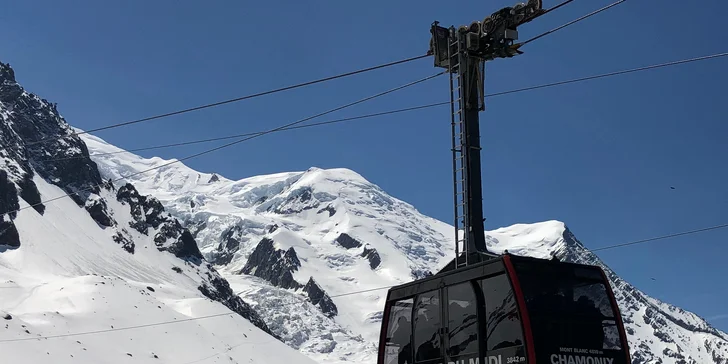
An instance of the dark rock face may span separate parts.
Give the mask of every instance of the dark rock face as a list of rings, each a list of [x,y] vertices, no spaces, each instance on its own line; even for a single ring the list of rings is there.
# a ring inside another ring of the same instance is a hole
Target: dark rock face
[[[325,315],[330,318],[336,316],[338,313],[338,309],[332,300],[328,295],[315,281],[311,276],[309,280],[303,290],[308,293],[308,297],[312,304],[318,306]]]
[[[345,233],[341,233],[335,240],[338,244],[347,249],[351,249],[358,248],[362,246],[362,243]]]
[[[24,174],[22,179],[17,183],[20,190],[20,197],[33,207],[39,214],[43,215],[45,210],[45,206],[42,202],[40,194],[35,184],[32,179],[34,174],[32,170],[30,170]]]
[[[217,182],[220,180],[218,175],[217,175],[213,173],[213,174],[208,181],[208,183],[212,183]]]
[[[336,211],[333,206],[329,205],[325,207],[317,211],[319,212],[316,213],[320,213],[327,212],[329,213],[329,217],[331,217],[336,214]]]
[[[156,229],[161,224],[173,218],[167,216],[163,216],[164,210],[163,206],[156,198],[152,197],[141,196],[133,185],[127,183],[118,189],[116,198],[119,201],[130,206],[132,216],[135,221],[141,222]],[[145,231],[139,231],[145,234]]]
[[[13,221],[17,216],[16,212],[8,213],[19,208],[19,198],[23,199],[42,215],[45,211],[41,194],[32,179],[37,176],[61,188],[103,228],[115,229],[111,239],[132,255],[135,251],[135,241],[124,226],[119,226],[112,216],[123,211],[111,211],[102,194],[115,193],[117,200],[128,207],[132,218],[130,227],[147,236],[151,229],[158,231],[153,238],[158,250],[168,252],[183,260],[197,272],[202,281],[199,287],[200,292],[209,298],[217,301],[249,320],[264,331],[271,333],[266,324],[242,299],[234,295],[227,282],[208,264],[202,264],[203,258],[191,233],[165,211],[161,203],[153,197],[141,196],[131,184],[127,184],[116,190],[111,181],[103,181],[96,164],[89,158],[89,153],[85,144],[59,114],[56,105],[27,92],[16,82],[13,70],[7,65],[0,62],[0,147],[0,183],[0,245],[15,247],[20,245],[19,235]],[[173,271],[183,273],[181,268],[174,266]]]
[[[302,265],[295,251],[292,247],[285,251],[275,248],[273,239],[267,238],[263,238],[258,244],[243,268],[238,274],[250,274],[264,279],[273,285],[281,288],[298,290],[302,288],[308,295],[309,300],[323,312],[326,316],[331,317],[335,316],[338,312],[337,307],[331,299],[317,283],[311,277],[306,285],[302,285],[294,279],[293,274]]]
[[[238,225],[233,227],[225,231],[221,236],[219,245],[215,253],[210,261],[216,264],[220,264],[225,265],[231,262],[236,252],[239,250],[241,242],[235,236],[240,233],[241,229]]]
[[[199,262],[203,261],[203,257],[196,242],[189,231],[181,226],[181,224],[176,220],[163,223],[154,238],[155,244],[159,251],[167,251],[182,259],[193,260]]]
[[[18,196],[18,192],[14,184],[10,180],[7,172],[3,170],[0,170],[0,212],[8,215],[9,219],[14,219],[18,213],[14,211],[20,208]]]
[[[313,192],[311,187],[305,186],[291,192],[288,198],[280,205],[272,209],[274,213],[286,215],[299,213],[303,211],[315,208],[319,206],[319,202],[313,196]],[[274,206],[270,205],[269,210]]]
[[[204,260],[192,233],[181,225],[178,220],[167,213],[159,201],[154,197],[141,196],[133,185],[127,184],[118,189],[116,197],[123,204],[128,205],[134,222],[130,223],[131,227],[144,234],[148,234],[150,228],[157,229],[157,233],[153,238],[158,251],[166,251],[181,259],[194,262],[198,270],[202,267],[208,270],[205,274],[207,279],[198,288],[201,293],[211,299],[219,302],[248,320],[266,332],[279,339],[281,339],[274,335],[262,319],[250,306],[239,297],[234,294],[227,281],[220,276],[209,263],[205,266],[201,264]],[[176,272],[183,273],[179,267],[172,267]],[[122,245],[124,240],[116,241]],[[133,253],[134,246],[132,242],[131,251]],[[234,242],[227,241],[232,246]]]
[[[93,219],[100,225],[104,227],[111,227],[117,224],[110,216],[106,202],[102,199],[89,199],[86,204],[85,208]]]
[[[154,237],[155,245],[159,251],[167,251],[182,259],[190,259],[201,262],[203,257],[191,233],[180,224],[178,220],[166,213],[161,203],[155,198],[151,197],[141,196],[133,185],[127,183],[118,189],[116,197],[122,204],[129,205],[131,214],[133,218],[133,222],[129,222],[131,227],[143,234],[148,234],[150,227],[159,230]]]
[[[20,247],[20,239],[19,234],[16,227],[12,221],[0,220],[0,246],[8,246],[14,248]],[[0,218],[7,219],[6,215],[0,216]]]
[[[245,302],[238,296],[234,294],[227,281],[218,275],[216,271],[207,272],[207,281],[198,287],[201,293],[212,300],[220,302],[231,310],[237,313],[248,320],[262,330],[280,340],[280,338],[272,332],[260,316]]]
[[[365,246],[362,253],[361,252],[361,256],[369,260],[370,265],[371,269],[376,269],[381,263],[381,258],[376,249]]]
[[[6,213],[0,216],[0,245],[3,245],[13,247],[20,247],[20,241],[19,234],[15,225],[12,220],[17,216],[17,212],[10,212],[20,208],[17,189],[13,183],[9,180],[7,172],[0,170],[0,213]]]
[[[135,243],[130,239],[120,232],[116,231],[118,232],[113,236],[113,240],[118,244],[122,245],[122,248],[126,251],[132,254],[134,253],[135,249]],[[126,233],[125,229],[123,232]]]
[[[89,159],[87,147],[59,114],[55,105],[31,93],[27,93],[15,80],[13,71],[9,65],[0,62],[0,101],[5,109],[11,110],[6,121],[0,125],[0,145],[9,146],[0,156],[15,161],[20,167],[8,171],[12,180],[20,186],[25,200],[32,205],[41,201],[33,180],[33,169],[47,181],[63,189],[66,193],[73,194],[72,198],[79,206],[83,206],[89,193],[97,193],[101,180],[96,164]],[[43,208],[40,204],[35,210],[42,214]]]
[[[285,251],[274,248],[274,241],[268,238],[263,238],[258,244],[239,274],[250,274],[265,279],[275,286],[287,289],[298,289],[303,286],[293,278],[293,274],[301,265],[301,264],[293,247]]]

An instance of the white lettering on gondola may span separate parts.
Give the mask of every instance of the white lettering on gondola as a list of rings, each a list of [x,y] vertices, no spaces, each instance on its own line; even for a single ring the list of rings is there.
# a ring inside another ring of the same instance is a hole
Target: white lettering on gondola
[[[482,362],[476,357],[474,358],[462,359],[454,361],[450,361],[446,364],[509,364],[526,363],[526,358],[522,356],[516,356],[506,357],[504,361],[502,355],[498,355],[496,356],[488,356],[484,357]]]
[[[551,364],[613,364],[614,358],[598,357],[579,355],[555,354],[552,354],[550,358],[551,360]]]

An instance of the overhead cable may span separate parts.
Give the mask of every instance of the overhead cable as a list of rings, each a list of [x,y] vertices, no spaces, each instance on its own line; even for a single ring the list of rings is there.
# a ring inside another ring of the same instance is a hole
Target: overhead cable
[[[487,98],[523,92],[533,90],[586,81],[660,68],[701,61],[728,56],[728,52],[669,62],[590,76],[521,88],[487,94],[483,97]],[[327,121],[282,128],[276,131],[292,130],[337,123],[374,117],[434,107],[438,106],[449,105],[450,101],[435,103],[394,110]],[[169,144],[145,147],[106,153],[98,153],[90,154],[91,157],[123,153],[129,153],[137,151],[150,150],[210,142],[260,134],[266,132],[260,131],[205,139],[201,139]],[[63,160],[87,158],[86,156],[74,156],[42,160],[38,160],[42,162],[50,162]]]
[[[600,9],[594,11],[581,17],[548,31],[536,36],[516,45],[516,46],[521,47],[538,39],[574,24],[584,20],[597,14],[607,10],[626,1],[627,0],[619,0],[615,2]],[[560,5],[565,5],[564,3]]]
[[[363,119],[423,109],[449,104],[449,102],[436,103],[405,108],[363,115],[344,118],[289,127],[278,130],[279,132],[288,130],[301,129],[310,127],[334,124],[343,122]],[[89,157],[110,155],[140,151],[158,149],[218,141],[260,134],[265,132],[259,131],[211,138],[194,140],[182,142],[160,145],[123,150],[113,152],[97,153],[90,154]],[[77,156],[58,158],[43,160],[38,160],[44,162],[50,162],[75,159],[88,158],[82,154]]]
[[[105,329],[80,332],[62,334],[41,336],[9,339],[0,339],[0,343],[27,341],[75,336],[104,333],[110,332],[130,330],[150,327],[164,325],[179,323],[224,316],[228,316],[233,317],[234,312],[231,312],[195,317],[184,319],[169,321],[138,325]]]
[[[562,7],[574,1],[575,0],[567,0],[555,6],[550,8],[543,12],[540,16],[541,16],[545,15]]]
[[[573,83],[625,74],[659,68],[700,61],[716,58],[728,56],[728,52],[721,53],[682,60],[669,62],[647,66],[602,74],[590,76],[574,79],[528,87],[495,93],[486,95],[486,97],[491,97],[504,95],[538,89]]]
[[[724,228],[728,228],[728,224],[723,224],[699,229],[671,234],[645,239],[630,242],[608,246],[592,249],[590,250],[593,252],[624,247],[634,245],[660,240],[676,237],[678,236],[689,235],[702,232],[720,229]]]
[[[300,120],[283,125],[279,127],[262,132],[219,146],[175,160],[153,167],[111,180],[111,182],[115,182],[158,169],[177,163],[194,158],[225,148],[250,140],[254,138],[281,130],[330,113],[344,109],[375,98],[380,97],[399,90],[416,85],[444,74],[446,70],[427,77],[388,90],[326,111]],[[102,186],[110,181],[106,182],[77,190],[71,193],[69,193],[46,200],[10,211],[0,213],[0,216],[40,205],[74,195],[76,195],[81,192],[87,192]]]
[[[367,72],[409,62],[428,57],[428,54],[417,56],[362,69],[302,83],[244,96],[194,107],[171,112],[109,125],[80,132],[75,132],[71,134],[58,137],[45,138],[40,140],[26,143],[25,146],[30,146],[51,140],[55,140],[83,134],[120,127],[181,114],[213,107],[263,96],[324,82],[353,75]]]

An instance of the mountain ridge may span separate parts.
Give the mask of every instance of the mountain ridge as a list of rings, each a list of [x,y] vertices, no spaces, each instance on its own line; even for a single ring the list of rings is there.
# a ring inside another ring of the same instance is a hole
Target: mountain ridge
[[[102,321],[108,325],[121,318],[138,324],[137,309],[146,321],[154,321],[156,309],[171,318],[221,306],[235,311],[236,303],[244,302],[286,346],[273,338],[270,346],[281,356],[259,355],[254,350],[231,360],[277,363],[295,360],[357,363],[374,362],[386,287],[434,273],[452,259],[453,226],[421,214],[414,206],[391,196],[359,174],[346,168],[284,172],[232,181],[216,173],[200,173],[178,162],[113,184],[103,183],[169,162],[160,158],[143,158],[117,148],[89,133],[51,141],[38,148],[26,148],[29,142],[71,134],[72,129],[58,113],[55,105],[22,90],[9,66],[0,63],[0,144],[16,147],[0,151],[0,184],[10,193],[0,194],[0,207],[25,208],[16,214],[5,214],[0,222],[0,243],[11,242],[0,249],[0,274],[9,286],[22,290],[31,299],[18,301],[0,290],[0,297],[11,302],[0,307],[35,332],[55,334],[71,324],[93,326],[63,315],[96,315],[113,295],[115,312],[105,312]],[[728,363],[728,337],[698,316],[650,297],[620,278],[595,255],[590,253],[563,222],[552,221],[507,226],[487,232],[487,245],[492,251],[547,258],[554,254],[562,260],[600,265],[608,275],[623,314],[634,364]],[[233,345],[216,336],[240,337],[241,331],[265,340],[267,331],[238,314],[233,319],[175,336],[177,351],[199,347],[192,338],[205,337],[204,341],[233,351]],[[148,336],[169,363],[187,359],[167,347],[171,342]],[[85,351],[68,347],[53,347],[55,362],[71,362]],[[29,204],[88,188],[71,199],[61,199],[28,209]],[[97,356],[108,350],[123,357],[124,353],[98,341],[91,350]],[[126,336],[123,346],[134,351],[153,349]],[[54,315],[49,304],[41,304],[40,294],[47,295],[62,313]],[[13,325],[11,337],[26,337],[22,326]],[[12,347],[13,357],[22,357],[23,349]],[[96,282],[94,274],[100,274],[106,283]],[[107,275],[124,277],[113,281]],[[160,339],[170,334],[158,331]]]
[[[290,361],[313,362],[280,341],[251,306],[233,292],[228,282],[204,259],[189,231],[170,215],[156,198],[139,193],[132,184],[114,185],[102,178],[83,141],[77,137],[52,103],[22,89],[9,65],[0,62],[0,163],[1,206],[0,233],[0,305],[6,325],[0,336],[4,359],[14,362],[94,363],[119,361],[123,357],[138,363],[176,363],[203,355],[210,357],[226,354],[239,345],[256,345],[280,352],[278,357],[269,357],[256,353],[230,353],[230,361],[278,364]],[[227,319],[213,326],[205,321],[179,327],[173,332],[157,323],[166,320],[167,324],[196,319],[211,313],[224,313]],[[76,341],[76,336],[98,332],[95,337]],[[142,324],[146,331],[132,330],[116,331]],[[228,340],[234,332],[238,343]],[[6,343],[25,342],[16,346]]]
[[[634,363],[700,363],[707,362],[725,364],[728,360],[726,334],[716,329],[699,316],[650,297],[623,280],[578,240],[570,228],[563,222],[553,220],[528,224],[516,224],[486,232],[487,245],[493,252],[501,253],[507,249],[510,253],[549,259],[555,254],[561,260],[598,265],[604,269],[614,289],[624,316]],[[267,219],[264,227],[277,227],[272,231],[249,229],[239,235],[237,256],[221,262],[221,269],[232,282],[237,282],[235,276],[262,239],[268,239],[281,226],[290,225],[299,218],[311,225],[319,221],[333,220],[335,225],[348,223],[351,216],[375,216],[377,221],[398,221],[390,205],[396,200],[376,187],[364,192],[374,209],[356,210],[357,203],[347,203],[359,198],[346,190],[346,177],[336,177],[336,173],[355,176],[353,184],[372,185],[356,172],[343,168],[323,170],[313,167],[305,171],[276,173],[272,175],[249,177],[236,182],[216,174],[223,183],[210,194],[226,194],[229,186],[240,184],[248,186],[234,191],[242,194],[229,199],[241,198],[245,203],[237,205],[239,210],[215,209],[214,199],[223,199],[222,195],[205,197],[206,205],[198,205],[196,212],[182,208],[182,201],[200,199],[197,193],[206,189],[187,184],[187,189],[178,189],[163,202],[187,221],[193,223],[193,219],[218,215],[222,224],[235,225],[228,218],[239,215],[253,220],[260,213]],[[424,217],[420,226],[433,222],[440,237],[434,245],[442,248],[434,254],[420,253],[411,247],[400,249],[400,239],[387,241],[405,254],[411,265],[407,273],[399,271],[399,280],[404,281],[433,273],[452,259],[452,225]],[[376,235],[342,230],[334,234],[329,228],[320,231],[322,239],[320,245],[335,245],[343,251],[354,249],[359,256],[370,246],[379,255]],[[125,157],[115,154],[113,158],[102,156],[96,159],[110,175],[120,175],[114,171],[119,165],[122,169],[139,170],[135,166],[137,157],[145,166],[148,162],[136,155]],[[381,312],[373,309],[361,316],[360,321],[372,323],[365,338],[375,345]],[[90,149],[100,153],[118,150],[94,136],[88,136],[86,140]],[[298,253],[298,245],[294,244],[280,244],[280,255],[291,249]],[[203,251],[213,255],[221,251],[211,242]],[[383,259],[375,267],[392,265],[385,252]],[[334,300],[342,313],[350,312],[344,303]],[[431,259],[427,264],[413,264],[421,258],[421,254]],[[356,362],[374,360],[373,351]],[[275,277],[262,275],[265,281],[275,286]],[[369,296],[378,301],[378,308],[382,305],[382,294]],[[255,202],[261,199],[269,202],[256,209]],[[309,238],[312,234],[311,226],[303,228]],[[193,175],[194,170],[184,166],[178,167]],[[402,203],[414,213],[416,209],[409,204]],[[362,329],[342,323],[356,332]],[[332,285],[323,287],[325,291],[336,288]],[[316,183],[298,183],[307,179]],[[330,182],[343,184],[334,186],[325,184]],[[323,203],[313,196],[322,196]],[[291,269],[291,276],[300,268]],[[304,191],[296,187],[310,187]],[[204,235],[204,227],[197,232]],[[338,251],[333,255],[340,256],[342,252]],[[214,233],[207,238],[214,240]],[[341,234],[347,237],[338,240]],[[413,241],[423,238],[415,236]],[[341,317],[333,316],[334,321]]]

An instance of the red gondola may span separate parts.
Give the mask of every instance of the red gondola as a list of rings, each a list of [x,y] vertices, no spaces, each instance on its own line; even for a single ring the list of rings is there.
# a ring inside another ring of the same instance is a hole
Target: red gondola
[[[624,328],[615,298],[603,270],[599,267],[517,256],[507,254],[484,262],[449,271],[392,288],[388,292],[380,338],[378,364],[417,364],[421,363],[488,364],[534,363],[557,364],[630,364],[630,357]]]

